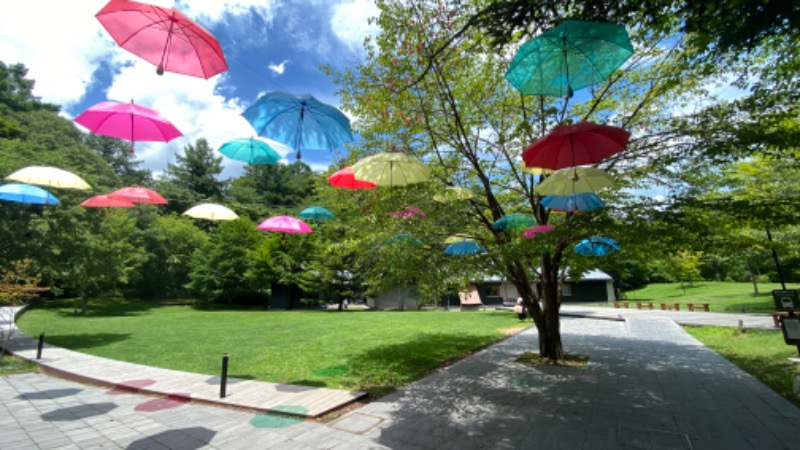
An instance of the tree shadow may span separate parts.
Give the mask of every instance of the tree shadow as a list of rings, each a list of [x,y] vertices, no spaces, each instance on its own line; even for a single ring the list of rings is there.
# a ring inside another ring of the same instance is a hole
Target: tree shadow
[[[26,393],[22,393],[16,397],[19,399],[26,400],[37,400],[61,398],[75,395],[83,391],[82,389],[74,388],[65,388],[63,389],[55,389]]]
[[[45,341],[49,344],[77,351],[85,349],[103,347],[118,342],[123,341],[130,338],[131,334],[127,333],[96,333],[94,334],[51,335],[46,335]]]
[[[56,310],[59,316],[64,317],[86,318],[99,317],[132,317],[141,316],[147,314],[150,310],[161,306],[158,301],[114,298],[108,299],[89,299],[87,303],[87,312],[85,315],[81,314],[82,302],[81,298],[73,298],[69,299],[57,299],[49,300],[38,303],[34,306],[35,309]]]
[[[154,434],[132,442],[126,449],[131,450],[141,450],[157,448],[179,448],[189,450],[203,448],[209,445],[211,441],[217,432],[213,430],[203,427],[191,427],[187,428],[175,429]]]
[[[92,417],[106,414],[118,407],[117,403],[106,402],[102,403],[84,404],[59,409],[45,413],[41,415],[42,419],[46,421],[74,421],[86,419]]]

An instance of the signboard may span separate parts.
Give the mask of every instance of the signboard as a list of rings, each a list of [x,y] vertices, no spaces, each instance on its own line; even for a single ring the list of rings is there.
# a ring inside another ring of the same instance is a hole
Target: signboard
[[[800,301],[798,298],[798,290],[794,289],[790,289],[788,290],[773,290],[772,293],[776,309],[780,310],[791,311],[800,310]]]
[[[781,325],[784,336],[785,343],[789,345],[796,345],[800,346],[800,317],[794,316],[790,317],[783,317],[781,321]]]

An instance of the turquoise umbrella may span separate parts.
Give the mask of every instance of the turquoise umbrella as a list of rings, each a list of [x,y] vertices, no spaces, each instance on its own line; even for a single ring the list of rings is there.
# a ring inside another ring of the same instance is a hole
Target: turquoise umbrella
[[[527,215],[519,213],[513,213],[508,215],[504,216],[493,223],[492,228],[499,230],[520,230],[529,228],[537,224],[536,220]]]
[[[333,219],[335,217],[333,213],[326,209],[322,207],[316,206],[312,206],[301,211],[298,216],[304,219],[319,221],[325,221]]]
[[[605,256],[615,252],[615,251],[619,250],[619,245],[615,240],[606,237],[594,236],[583,240],[575,246],[574,251],[579,254],[585,256]]]
[[[275,164],[283,158],[273,147],[290,150],[292,149],[280,143],[257,137],[250,138],[238,138],[228,141],[221,146],[218,151],[229,158],[251,164]]]

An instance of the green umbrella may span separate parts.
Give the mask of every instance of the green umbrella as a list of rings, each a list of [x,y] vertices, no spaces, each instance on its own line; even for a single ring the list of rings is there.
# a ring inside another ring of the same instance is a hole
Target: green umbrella
[[[333,219],[335,217],[333,213],[326,209],[322,207],[316,206],[312,206],[301,211],[297,216],[304,219],[319,221],[325,221]]]
[[[361,159],[353,165],[352,169],[356,179],[370,182],[380,186],[402,186],[429,181],[431,169],[414,156],[399,152],[381,152],[374,155]]]
[[[505,76],[523,95],[572,96],[573,91],[604,81],[634,53],[625,26],[616,24],[579,21],[566,21],[523,44],[515,55]]]
[[[500,230],[520,230],[529,228],[537,224],[537,221],[533,218],[527,215],[519,213],[513,213],[502,217],[493,223],[492,228]]]
[[[274,148],[282,150],[285,154],[293,149],[278,142],[258,137],[251,137],[249,138],[238,138],[227,141],[217,150],[224,155],[232,159],[242,161],[251,164],[276,164],[283,158]]]
[[[560,196],[566,196],[583,193],[595,193],[603,188],[613,186],[614,182],[614,178],[608,173],[600,169],[583,167],[576,167],[556,171],[550,175],[535,188],[536,193],[547,196],[551,195]]]

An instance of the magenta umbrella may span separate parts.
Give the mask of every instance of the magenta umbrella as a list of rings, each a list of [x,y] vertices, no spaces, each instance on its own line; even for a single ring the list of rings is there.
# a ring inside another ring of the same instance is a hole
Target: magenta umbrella
[[[291,233],[308,234],[314,231],[304,222],[302,220],[287,216],[276,216],[268,219],[259,224],[257,228],[261,230],[272,231],[287,233]]]
[[[75,122],[85,127],[93,133],[116,138],[132,141],[131,150],[133,152],[133,142],[139,141],[156,142],[167,142],[183,135],[180,131],[157,111],[132,103],[125,103],[110,101],[98,103],[90,107],[74,119]]]
[[[555,229],[555,226],[549,225],[538,225],[527,229],[523,232],[523,236],[529,239],[533,239],[537,234],[541,234],[549,232]]]

